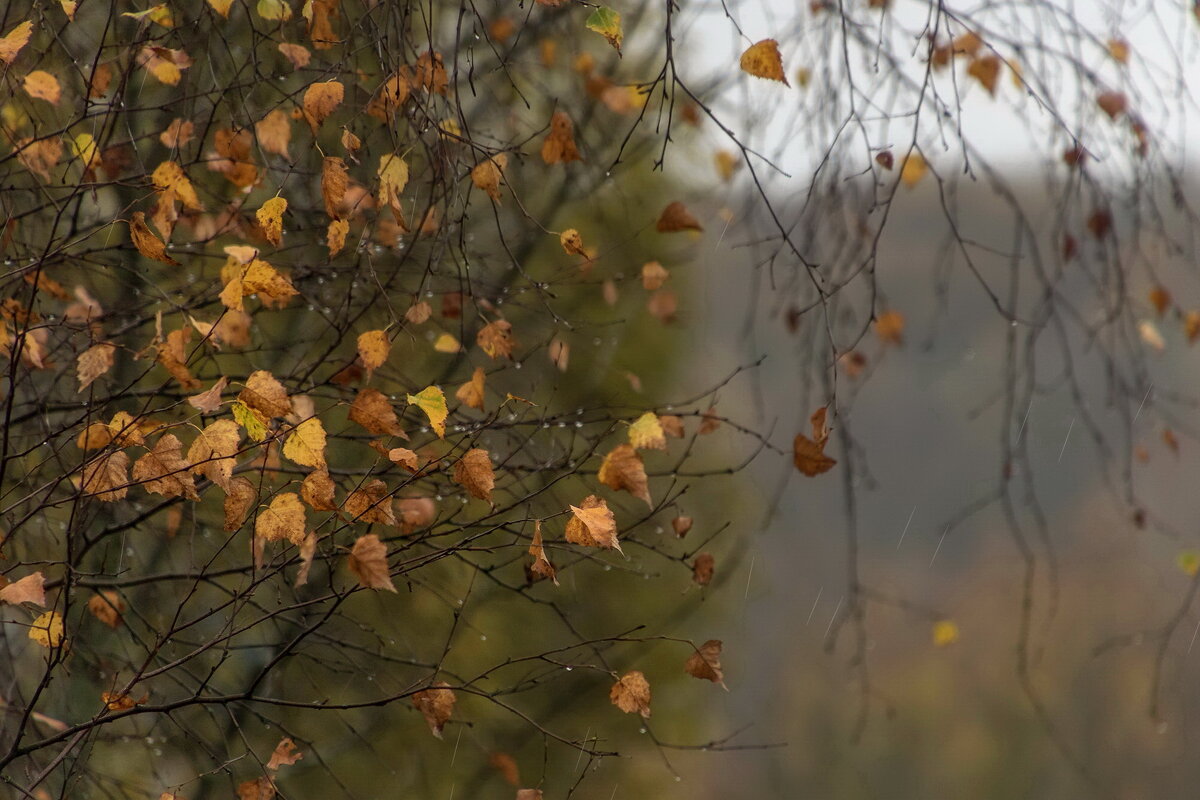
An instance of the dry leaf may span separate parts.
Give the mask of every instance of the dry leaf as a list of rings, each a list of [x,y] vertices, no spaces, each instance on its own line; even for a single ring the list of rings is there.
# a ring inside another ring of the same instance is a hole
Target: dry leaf
[[[500,202],[500,186],[503,176],[503,172],[507,167],[507,154],[500,153],[473,167],[471,174],[472,180],[476,187],[486,192],[491,199],[496,202]]]
[[[551,129],[544,141],[541,150],[541,156],[545,164],[566,163],[581,159],[573,135],[573,126],[570,119],[564,112],[556,111],[553,115],[551,121]]]
[[[715,568],[715,559],[713,555],[709,553],[702,553],[697,556],[692,565],[693,571],[693,581],[702,587],[707,586],[711,581],[713,577]]]
[[[780,51],[777,41],[773,39],[763,39],[750,47],[740,56],[740,68],[751,75],[762,78],[781,82],[785,85],[789,85],[784,72]]]
[[[304,115],[314,134],[323,122],[342,103],[344,96],[344,87],[339,81],[333,81],[313,83],[306,89],[303,100]]]
[[[32,37],[33,23],[27,20],[17,25],[0,39],[0,61],[10,64],[14,61],[19,53]]]
[[[443,728],[452,715],[456,700],[455,693],[448,688],[449,684],[442,682],[437,682],[430,688],[413,693],[412,700],[413,705],[422,713],[432,733],[441,740]]]
[[[299,465],[321,469],[326,467],[325,453],[326,443],[326,434],[323,424],[315,417],[306,419],[294,428],[284,443],[282,452],[284,456]]]
[[[41,70],[34,70],[27,74],[23,82],[23,88],[30,97],[43,100],[56,106],[61,98],[61,88],[57,79],[48,72]]]
[[[190,463],[192,472],[203,475],[215,484],[228,491],[236,463],[235,455],[238,451],[241,438],[241,429],[235,421],[230,419],[216,420],[205,428],[201,430],[190,446],[187,459]]]
[[[122,615],[128,607],[118,592],[111,590],[103,590],[89,598],[87,605],[88,611],[98,620],[112,629],[118,628],[123,623]]]
[[[356,540],[349,555],[349,567],[363,587],[371,589],[381,589],[397,593],[389,574],[388,570],[386,545],[374,534],[368,534],[360,537]]]
[[[641,272],[642,287],[648,291],[654,291],[662,287],[669,276],[669,272],[657,261],[652,261],[643,265]]]
[[[905,319],[902,313],[894,310],[890,310],[879,314],[874,323],[875,333],[881,343],[899,345],[903,344],[903,334],[905,326]]]
[[[222,375],[208,390],[191,396],[187,398],[189,405],[204,413],[215,413],[221,406],[221,395],[228,384],[228,379]]]
[[[168,433],[160,436],[153,449],[134,462],[132,473],[133,479],[142,483],[143,487],[147,492],[169,498],[181,496],[197,502],[200,498],[195,489],[194,479],[190,471],[190,464],[182,457],[182,445],[179,439],[172,434]]]
[[[665,450],[667,446],[665,437],[664,428],[658,416],[652,412],[646,412],[631,424],[628,432],[629,442],[635,449],[650,449]]]
[[[456,392],[456,398],[466,406],[480,410],[484,409],[485,372],[482,368],[476,367],[470,380],[460,386]]]
[[[493,359],[504,357],[511,358],[516,342],[511,332],[512,326],[507,320],[499,319],[485,325],[477,333],[476,342],[487,355]]]
[[[677,232],[685,230],[703,231],[703,228],[696,218],[689,212],[684,204],[678,201],[673,201],[665,207],[656,223],[656,231],[661,232]]]
[[[528,551],[535,561],[528,567],[531,582],[544,579],[551,579],[555,586],[559,585],[554,568],[545,555],[541,529],[541,520],[535,520],[532,541]]]
[[[353,521],[382,524],[395,527],[396,521],[392,506],[392,499],[384,482],[378,479],[373,479],[360,488],[353,490],[347,497],[342,509]]]
[[[723,673],[720,662],[720,655],[722,651],[722,642],[718,640],[709,640],[699,647],[687,660],[685,664],[685,671],[690,675],[696,678],[713,682],[724,686]]]
[[[642,672],[636,670],[625,673],[612,687],[610,691],[610,700],[617,708],[626,713],[638,713],[644,718],[649,718],[651,714],[650,706],[651,698],[650,686]]]
[[[693,519],[689,516],[681,515],[673,518],[671,524],[674,532],[678,538],[684,538],[693,526]]]
[[[387,451],[387,456],[390,461],[409,470],[414,473],[419,470],[419,458],[415,452],[406,448],[392,448]]]
[[[617,536],[617,530],[614,516],[604,500],[590,494],[578,507],[570,506],[573,516],[566,522],[565,537],[567,541],[576,544],[604,549],[615,549],[622,552]]]
[[[167,255],[165,244],[147,226],[144,212],[138,211],[133,214],[129,224],[132,241],[140,253],[146,257],[168,265],[180,266],[179,262]]]
[[[467,451],[455,465],[454,472],[454,480],[467,489],[468,493],[475,498],[491,502],[491,494],[495,484],[494,475],[490,457],[486,449],[474,448]]]
[[[301,544],[305,538],[305,512],[298,496],[291,492],[282,492],[275,496],[268,507],[259,511],[256,522],[255,535],[264,541],[269,542],[285,539],[294,544]]]
[[[29,603],[44,607],[45,603],[44,578],[42,572],[38,571],[0,587],[0,603],[16,604]]]
[[[928,172],[929,168],[927,163],[923,155],[917,152],[912,152],[905,159],[901,168],[900,177],[901,182],[908,188],[912,188],[923,179]]]
[[[287,210],[287,199],[277,196],[269,199],[256,211],[256,219],[264,236],[272,245],[277,246],[281,245],[282,231],[282,215]]]
[[[298,761],[303,758],[303,753],[298,750],[293,740],[288,737],[283,737],[274,750],[266,766],[267,770],[277,771],[281,766],[288,766],[293,765]]]
[[[372,330],[360,334],[357,338],[357,347],[358,353],[367,371],[368,377],[387,360],[391,345],[385,330]]]
[[[128,492],[128,475],[129,457],[124,451],[118,451],[101,455],[84,465],[80,489],[86,494],[94,495],[99,502],[114,502],[125,498]]]
[[[616,491],[627,490],[634,496],[645,501],[649,507],[653,507],[648,488],[648,480],[645,472],[643,459],[630,444],[620,444],[606,455],[598,472],[598,478],[601,483]]]
[[[302,500],[316,511],[335,511],[337,508],[334,497],[335,486],[327,471],[319,470],[307,474],[302,483],[300,495]]]
[[[291,117],[284,109],[275,109],[255,124],[255,133],[260,145],[265,152],[277,154],[290,161]]]
[[[250,408],[261,413],[267,419],[287,417],[292,411],[291,402],[283,385],[267,370],[257,370],[249,376],[242,391],[238,394],[238,400]]]
[[[103,343],[92,346],[77,357],[77,376],[79,383],[79,392],[81,392],[97,379],[108,372],[113,366],[116,347],[108,343]]]
[[[373,388],[364,388],[358,393],[349,410],[349,419],[361,426],[373,435],[383,435],[404,436],[399,420],[391,403],[384,394]]]
[[[258,494],[252,483],[244,477],[236,477],[231,480],[229,486],[225,488],[226,496],[223,502],[224,523],[222,528],[227,532],[237,531],[241,527],[249,513],[257,501]]]

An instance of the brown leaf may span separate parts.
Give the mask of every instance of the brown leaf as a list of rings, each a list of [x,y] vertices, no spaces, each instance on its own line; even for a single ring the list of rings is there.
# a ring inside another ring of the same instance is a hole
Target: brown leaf
[[[419,462],[418,455],[412,450],[405,448],[392,448],[387,451],[387,456],[389,460],[415,473],[419,470]]]
[[[620,444],[606,455],[598,472],[598,478],[601,483],[616,491],[624,489],[634,496],[643,500],[653,509],[653,505],[648,488],[648,481],[645,471],[643,460],[631,444]]]
[[[551,129],[544,141],[541,150],[542,160],[548,165],[558,163],[565,163],[581,159],[573,135],[573,124],[565,112],[557,111],[553,115],[551,121]]]
[[[222,375],[208,390],[191,396],[187,398],[189,405],[206,414],[215,413],[221,406],[221,395],[228,384],[228,379]]]
[[[718,640],[709,640],[699,647],[687,660],[685,664],[685,669],[688,674],[696,678],[713,682],[724,686],[723,673],[720,662],[720,655],[722,651],[722,642]]]
[[[1111,119],[1115,119],[1126,111],[1128,103],[1125,93],[1113,91],[1108,91],[1100,94],[1097,98],[1097,104]]]
[[[122,451],[102,455],[84,465],[81,488],[84,493],[94,495],[96,499],[102,502],[114,502],[125,498],[128,492],[128,476],[129,456]]]
[[[33,23],[27,20],[18,24],[0,38],[0,61],[10,65],[30,39],[33,31]]]
[[[77,357],[77,377],[80,385],[78,391],[81,392],[97,379],[108,372],[113,366],[116,347],[109,343],[101,343],[92,346]]]
[[[423,323],[429,319],[432,313],[432,309],[428,303],[424,301],[420,301],[415,303],[406,310],[405,317],[406,321],[418,325]]]
[[[693,580],[700,586],[707,586],[713,578],[715,566],[715,559],[713,555],[709,553],[700,553],[693,562]]]
[[[662,429],[665,434],[674,438],[682,438],[685,433],[682,419],[675,415],[661,415],[658,419]]]
[[[347,497],[343,505],[343,510],[352,521],[381,524],[395,526],[396,522],[392,506],[392,499],[384,482],[378,479],[373,479],[360,488],[353,490]]]
[[[994,96],[1002,64],[1001,60],[992,53],[972,60],[967,69],[968,74],[976,79],[987,90],[989,94]]]
[[[388,569],[386,545],[374,534],[368,534],[360,537],[356,540],[349,555],[349,567],[363,587],[371,589],[382,589],[396,593],[397,591],[389,575]]]
[[[467,451],[455,465],[454,472],[454,480],[467,489],[468,493],[475,498],[491,502],[491,495],[495,482],[491,460],[487,451],[479,448],[474,448]]]
[[[274,750],[266,766],[267,770],[277,770],[282,766],[289,765],[293,765],[298,761],[303,758],[303,753],[298,750],[293,740],[289,737],[283,737]]]
[[[825,473],[834,467],[837,462],[824,454],[825,441],[818,442],[811,439],[802,434],[797,434],[794,441],[794,463],[797,469],[806,476],[813,477]]]
[[[291,136],[291,116],[282,109],[275,109],[255,124],[255,133],[260,145],[265,152],[277,154],[290,161],[289,147]]]
[[[238,394],[238,400],[250,408],[259,412],[268,419],[286,417],[292,410],[291,402],[283,385],[267,370],[258,370],[250,375],[245,384],[245,388]]]
[[[323,159],[321,189],[327,215],[335,220],[341,216],[339,212],[347,192],[348,180],[348,171],[342,158],[329,156]]]
[[[460,386],[456,392],[456,398],[466,406],[480,410],[484,410],[484,394],[485,374],[482,368],[476,367],[470,380]]]
[[[511,358],[516,342],[511,333],[512,326],[507,320],[499,319],[487,324],[477,332],[476,342],[490,358]]]
[[[678,538],[684,538],[693,526],[693,519],[689,516],[680,515],[674,518],[671,523],[673,530]]]
[[[337,507],[334,498],[335,486],[327,471],[323,470],[317,470],[308,474],[302,482],[300,495],[302,500],[316,511],[335,511]]]
[[[42,572],[38,571],[0,587],[0,603],[16,604],[29,603],[45,607],[45,601],[44,580]]]
[[[372,388],[364,388],[358,393],[349,410],[349,419],[361,426],[373,435],[389,435],[406,437],[401,429],[398,417],[388,398],[381,392]]]
[[[133,214],[129,224],[131,237],[136,248],[144,256],[168,265],[180,266],[179,262],[167,255],[165,244],[146,225],[144,212],[138,211]]]
[[[442,682],[437,682],[431,688],[419,691],[412,695],[412,703],[423,715],[432,733],[441,740],[443,728],[452,715],[456,700],[455,693],[448,688],[449,684]]]
[[[509,754],[502,752],[494,752],[489,755],[488,763],[501,774],[505,781],[509,783],[512,787],[516,787],[520,784],[518,766],[516,760]]]
[[[541,520],[535,520],[532,541],[528,551],[533,557],[534,561],[529,567],[531,582],[544,579],[551,579],[555,586],[559,585],[556,576],[556,571],[545,555],[541,529]]]
[[[262,776],[255,779],[245,781],[239,784],[237,788],[238,800],[274,800],[276,793],[276,789],[270,778],[266,776]]]
[[[499,153],[475,166],[472,170],[471,175],[472,180],[476,187],[486,192],[491,199],[496,202],[500,202],[500,184],[503,178],[503,172],[507,165],[507,154]]]
[[[169,498],[182,496],[193,501],[199,501],[189,464],[182,456],[182,443],[172,434],[168,433],[160,436],[153,449],[137,460],[133,466],[132,474],[135,481],[140,481],[147,492]]]
[[[257,501],[258,494],[252,483],[244,477],[236,477],[231,480],[229,486],[225,488],[226,496],[223,503],[224,523],[223,529],[227,532],[237,531],[241,527],[249,513]]]
[[[650,718],[651,689],[642,671],[632,670],[621,677],[612,687],[610,691],[610,700],[617,708],[626,713],[638,713],[644,718]]]
[[[400,513],[400,519],[403,532],[407,534],[421,528],[429,527],[435,520],[437,515],[437,508],[433,499],[425,497],[417,498],[402,498],[397,503]]]
[[[566,522],[565,537],[568,542],[603,549],[615,549],[622,552],[617,536],[617,530],[614,516],[604,500],[590,494],[578,507],[570,506],[573,516]]]
[[[89,598],[87,605],[88,611],[101,622],[111,628],[116,629],[123,623],[122,615],[126,609],[126,604],[117,591],[104,590]]]

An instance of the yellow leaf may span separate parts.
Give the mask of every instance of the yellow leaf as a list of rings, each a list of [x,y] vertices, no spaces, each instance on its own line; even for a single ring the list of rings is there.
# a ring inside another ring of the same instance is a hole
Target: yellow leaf
[[[647,412],[640,417],[630,426],[628,434],[630,444],[636,449],[654,449],[665,450],[667,446],[664,431],[657,415],[652,412]]]
[[[193,63],[190,57],[182,50],[176,50],[159,47],[144,47],[139,53],[137,58],[138,64],[151,73],[157,80],[166,85],[174,86],[178,84],[182,76],[182,70],[190,67]]]
[[[282,232],[282,216],[288,206],[286,198],[277,196],[269,199],[256,211],[256,219],[264,235],[272,245],[279,246],[281,242]]]
[[[357,345],[358,353],[369,376],[387,360],[391,345],[385,330],[372,330],[360,334],[357,338]]]
[[[224,18],[228,18],[231,6],[232,6],[233,0],[207,0],[209,6],[217,13]]]
[[[587,253],[584,247],[582,237],[576,229],[571,228],[563,231],[560,235],[560,244],[566,254],[575,254],[587,257]]]
[[[590,494],[579,507],[569,506],[573,515],[566,524],[565,537],[567,541],[576,544],[604,549],[615,549],[622,552],[617,536],[617,530],[614,516],[604,500]]]
[[[291,119],[288,113],[282,109],[277,108],[268,113],[264,118],[255,124],[255,134],[264,151],[277,154],[290,160],[289,148],[291,133]]]
[[[79,133],[70,140],[74,154],[83,164],[85,170],[90,171],[98,167],[101,163],[99,149],[93,137],[87,133]]]
[[[443,392],[439,387],[431,385],[422,390],[417,395],[407,394],[407,402],[420,408],[427,416],[433,429],[439,438],[444,438],[445,430],[445,422],[448,416],[447,404]]]
[[[943,647],[953,644],[959,640],[959,629],[956,623],[950,620],[940,620],[935,622],[932,628],[931,636],[934,646]]]
[[[740,66],[742,70],[756,77],[778,81],[789,85],[785,76],[778,44],[775,39],[763,39],[750,47],[740,56]]]
[[[282,0],[258,0],[256,7],[257,13],[264,19],[272,21],[286,21],[292,17],[292,11],[289,5]]]
[[[380,206],[389,207],[398,214],[401,208],[401,200],[400,196],[408,181],[409,173],[408,165],[400,156],[388,153],[381,156],[377,173],[379,180],[378,200]]]
[[[159,164],[151,174],[151,180],[155,187],[161,191],[173,193],[183,204],[187,208],[198,211],[204,209],[194,187],[180,165],[173,161],[166,161]]]
[[[0,61],[11,64],[21,50],[29,42],[33,28],[33,23],[28,20],[17,25],[0,39]]]
[[[61,646],[64,640],[64,624],[62,615],[55,611],[49,611],[38,616],[32,623],[27,637],[46,648],[55,648]]]
[[[471,176],[473,182],[477,187],[486,192],[493,201],[500,202],[500,185],[503,175],[503,171],[507,166],[507,156],[503,152],[479,164],[472,169]]]
[[[333,219],[328,226],[326,236],[326,243],[329,250],[329,255],[331,259],[338,254],[344,248],[346,239],[349,232],[349,221],[340,219]]]
[[[313,417],[305,420],[295,427],[285,442],[283,448],[283,455],[299,465],[322,469],[326,466],[325,454],[326,442],[326,433],[322,424],[319,419]]]
[[[284,492],[275,496],[269,506],[259,512],[256,522],[255,532],[256,536],[268,542],[282,539],[286,539],[295,544],[301,544],[305,538],[305,511],[297,494],[289,492]]]
[[[924,178],[928,171],[928,164],[922,155],[917,152],[912,152],[905,160],[901,169],[900,178],[902,182],[905,186],[910,188],[914,186]]]
[[[451,334],[447,333],[442,333],[436,339],[433,346],[435,351],[443,353],[456,353],[462,351],[462,346],[458,339]]]

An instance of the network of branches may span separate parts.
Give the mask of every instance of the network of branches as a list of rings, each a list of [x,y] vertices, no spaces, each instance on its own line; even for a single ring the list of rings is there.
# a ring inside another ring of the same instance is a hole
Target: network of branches
[[[733,486],[752,459],[776,459],[782,475],[840,483],[847,506],[847,602],[828,642],[852,629],[863,726],[870,715],[866,610],[874,595],[858,574],[855,491],[869,470],[851,426],[855,393],[881,357],[904,342],[906,313],[888,303],[884,239],[890,212],[907,191],[936,184],[947,235],[933,285],[945,305],[952,276],[965,272],[1009,330],[998,396],[1006,418],[996,490],[963,512],[1001,503],[1027,565],[1017,669],[1048,730],[1054,727],[1029,679],[1029,640],[1042,595],[1054,595],[1053,541],[1041,518],[1021,416],[1044,385],[1069,386],[1105,463],[1110,488],[1137,524],[1167,528],[1139,504],[1130,468],[1135,410],[1151,383],[1145,351],[1163,348],[1168,312],[1188,340],[1200,336],[1200,314],[1179,307],[1156,270],[1192,253],[1180,157],[1153,134],[1191,99],[1178,84],[1184,63],[1138,62],[1129,45],[1042,1],[956,11],[944,4],[825,3],[775,13],[750,3],[597,5],[567,0],[500,2],[330,0],[184,3],[17,0],[0,13],[1,346],[6,354],[0,458],[4,659],[12,674],[0,674],[0,775],[19,797],[274,797],[301,785],[327,796],[378,796],[363,764],[386,763],[397,792],[443,792],[448,765],[467,763],[458,790],[506,780],[521,797],[571,796],[609,755],[653,748],[670,774],[675,751],[767,745],[689,735],[688,714],[651,726],[651,689],[698,708],[723,684],[720,640],[681,637],[675,624],[722,584],[717,548],[738,549],[728,518],[690,516],[696,486]],[[702,245],[730,236],[755,259],[745,361],[702,387],[675,378],[700,312],[688,307],[687,276],[706,268]],[[780,442],[771,422],[717,403],[728,382],[754,376],[760,336],[792,336],[809,391]],[[1020,195],[972,139],[970,115],[986,102],[1026,124],[1047,179],[1037,204]],[[1080,352],[1099,362],[1126,425],[1122,439],[1088,413]],[[1004,242],[962,221],[961,186],[982,186],[1008,210]],[[1057,353],[1052,377],[1036,369],[1044,352]],[[507,633],[498,645],[478,632],[494,623]],[[1179,620],[1158,631],[1165,652]]]

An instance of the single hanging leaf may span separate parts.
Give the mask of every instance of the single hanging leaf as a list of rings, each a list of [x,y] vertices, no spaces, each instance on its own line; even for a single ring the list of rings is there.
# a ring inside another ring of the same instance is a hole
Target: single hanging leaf
[[[534,531],[528,553],[534,557],[533,563],[528,567],[531,582],[544,579],[551,579],[555,586],[559,585],[554,568],[545,555],[541,529],[541,520],[534,520]]]
[[[616,491],[624,489],[653,507],[648,488],[648,482],[642,458],[630,444],[620,444],[605,456],[598,473],[598,478],[601,483]]]
[[[283,737],[274,750],[266,766],[268,770],[276,771],[282,766],[290,766],[295,764],[303,758],[304,754],[298,750],[294,741],[289,737]]]
[[[634,670],[627,673],[618,680],[612,687],[610,691],[610,700],[617,708],[626,713],[638,713],[644,718],[650,718],[651,689],[648,682],[641,671]]]
[[[610,7],[599,6],[590,14],[585,23],[587,28],[602,35],[614,49],[620,52],[623,37],[623,33],[620,15]]]
[[[247,479],[243,477],[238,477],[233,479],[226,490],[227,494],[223,503],[223,511],[224,515],[223,530],[227,532],[231,532],[239,530],[257,501],[258,494],[253,484]]]
[[[749,47],[740,57],[740,68],[751,75],[762,78],[782,82],[785,86],[789,85],[784,72],[780,51],[777,41],[773,39],[765,39]]]
[[[623,552],[617,539],[617,530],[614,516],[604,500],[590,494],[579,506],[568,506],[574,515],[566,523],[565,536],[567,541],[576,544],[604,549],[615,549],[619,552]]]
[[[349,410],[349,420],[356,423],[374,435],[388,435],[406,437],[400,426],[399,420],[391,403],[384,394],[373,388],[364,388],[358,393]]]
[[[550,132],[544,141],[541,150],[542,160],[548,165],[581,160],[573,135],[573,125],[568,114],[557,110],[552,116]]]
[[[305,510],[296,493],[284,492],[276,495],[268,507],[260,510],[256,521],[255,532],[256,536],[267,542],[285,539],[296,545],[303,543],[305,536]]]
[[[649,291],[655,291],[662,287],[669,276],[669,272],[657,261],[652,261],[643,265],[641,272],[641,276],[643,288]]]
[[[282,22],[290,19],[293,13],[291,7],[283,0],[258,0],[256,6],[256,10],[259,16],[266,20]]]
[[[685,671],[690,675],[696,678],[721,684],[724,688],[723,673],[720,662],[720,656],[722,649],[722,642],[718,640],[709,640],[699,647],[687,660],[685,664]]]
[[[903,334],[905,326],[905,319],[901,311],[889,310],[878,315],[874,324],[875,333],[882,344],[903,345]]]
[[[468,493],[475,498],[491,502],[491,494],[495,483],[493,470],[489,454],[485,449],[474,448],[467,451],[455,465],[454,480],[467,489]]]
[[[439,438],[444,438],[445,430],[445,422],[448,416],[448,411],[444,394],[439,387],[431,385],[422,390],[417,395],[407,394],[407,402],[420,408],[427,416],[434,431]]]
[[[470,380],[460,386],[456,392],[456,398],[466,406],[479,410],[484,410],[485,386],[485,373],[482,368],[476,367]]]
[[[479,330],[476,337],[476,342],[491,359],[504,358],[511,358],[516,342],[512,335],[512,325],[506,320],[500,319],[489,323]]]
[[[922,180],[929,171],[928,165],[924,157],[919,152],[912,152],[905,159],[901,169],[900,178],[901,182],[908,188],[912,188]]]
[[[507,155],[502,152],[473,167],[471,174],[472,180],[476,187],[486,192],[491,199],[498,203],[500,199],[500,186],[503,176],[503,171],[507,166]]]
[[[823,453],[828,440],[828,430],[825,423],[827,408],[823,406],[811,415],[812,439],[802,434],[797,434],[794,441],[794,463],[797,469],[806,476],[811,477],[822,474],[833,468],[837,462]]]
[[[79,387],[77,391],[81,392],[97,379],[107,373],[113,366],[116,347],[109,343],[102,343],[93,346],[79,355],[77,359],[77,376],[79,383]]]
[[[435,737],[441,740],[443,728],[452,715],[456,700],[455,693],[448,688],[449,684],[439,682],[434,684],[432,688],[416,692],[412,697],[412,704],[421,712]]]
[[[63,616],[58,611],[50,611],[42,614],[33,621],[27,635],[29,639],[46,648],[56,648],[62,645],[65,637]]]
[[[337,107],[341,105],[344,97],[344,85],[337,81],[312,83],[306,90],[303,100],[303,109],[304,115],[315,135],[324,120],[330,116]]]
[[[661,232],[677,232],[687,230],[702,231],[703,228],[697,219],[691,214],[683,203],[676,201],[665,207],[656,224],[656,231]]]
[[[359,537],[355,542],[348,557],[349,567],[363,587],[370,589],[380,589],[396,593],[397,591],[389,575],[388,569],[386,545],[374,533]]]
[[[322,423],[315,416],[305,420],[295,427],[285,442],[283,448],[283,455],[292,461],[302,466],[324,469],[326,465],[325,455],[326,441],[326,433]]]
[[[316,511],[333,511],[337,509],[334,496],[335,486],[327,471],[323,470],[317,470],[308,474],[302,482],[300,495],[302,500]]]
[[[392,505],[392,497],[383,481],[374,478],[362,487],[351,492],[343,505],[343,509],[352,521],[381,524],[395,526],[396,522]]]
[[[321,190],[326,212],[330,218],[335,219],[340,217],[339,210],[345,197],[349,183],[348,171],[342,158],[333,156],[323,158]]]
[[[707,586],[711,581],[714,575],[715,569],[715,557],[710,553],[700,553],[694,561],[692,566],[693,572],[693,581],[701,587]]]
[[[221,406],[221,395],[228,384],[228,379],[222,375],[208,390],[191,396],[187,398],[189,405],[206,414],[215,413]]]
[[[87,610],[99,621],[113,629],[120,627],[123,621],[122,615],[126,609],[126,603],[116,591],[104,590],[88,599]]]
[[[375,369],[383,365],[387,359],[391,344],[384,330],[372,330],[360,334],[357,338],[357,348],[359,356],[363,363],[369,378]]]
[[[408,165],[401,156],[393,154],[384,154],[380,159],[377,174],[379,179],[378,202],[381,207],[390,207],[394,214],[398,216],[401,210],[401,193],[407,184],[409,176]]]
[[[139,252],[146,257],[168,265],[180,266],[180,263],[168,255],[165,244],[150,230],[146,223],[144,212],[138,211],[133,214],[129,224],[132,241]]]
[[[583,243],[582,237],[576,229],[571,228],[563,231],[560,235],[560,244],[565,252],[569,255],[574,254],[589,257]]]
[[[628,433],[629,442],[635,449],[650,449],[665,450],[667,447],[664,430],[658,416],[652,412],[647,412],[631,424]]]
[[[256,219],[261,230],[268,242],[277,247],[281,244],[282,232],[282,215],[286,211],[288,204],[286,199],[276,196],[268,200],[256,211]]]
[[[61,87],[57,79],[49,73],[42,70],[36,70],[27,74],[23,82],[23,88],[30,97],[43,100],[56,106],[61,98]]]

